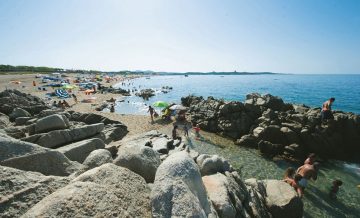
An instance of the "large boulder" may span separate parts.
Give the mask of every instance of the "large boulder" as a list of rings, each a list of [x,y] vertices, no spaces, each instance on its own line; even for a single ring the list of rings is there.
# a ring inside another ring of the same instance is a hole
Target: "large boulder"
[[[126,126],[122,124],[108,124],[110,125],[106,125],[104,130],[103,131],[105,138],[104,142],[107,144],[108,144],[113,141],[117,141],[122,139],[128,133],[127,126]]]
[[[284,148],[281,144],[274,144],[270,142],[262,140],[260,140],[258,144],[258,147],[261,153],[272,155],[276,155],[282,153],[282,152]]]
[[[77,128],[73,129],[59,130],[55,130],[50,132],[46,134],[41,135],[34,143],[35,143],[44,147],[51,148],[56,148],[66,144],[78,141],[92,137],[101,132],[104,128],[104,124],[103,123],[99,123],[97,124],[87,125]]]
[[[89,139],[81,141],[66,145],[56,149],[58,151],[62,153],[68,158],[73,161],[78,161],[76,162],[82,163],[91,152],[97,149],[101,149],[105,148],[105,144],[102,140],[97,138],[92,138],[94,139]]]
[[[159,167],[156,173],[155,179],[152,190],[151,195],[152,213],[153,217],[207,217],[215,214],[213,210],[212,212],[211,204],[209,200],[197,166],[193,160],[186,152],[182,151],[183,152],[177,152],[169,156]]]
[[[35,124],[35,133],[49,132],[50,131],[54,130],[65,129],[69,127],[69,122],[66,116],[62,116],[57,114],[54,114],[37,120]]]
[[[196,161],[198,165],[202,176],[207,175],[216,174],[214,173],[220,172],[222,173],[226,171],[230,171],[231,168],[230,165],[227,160],[222,157],[220,157],[217,155],[212,155],[202,154],[197,157]]]
[[[112,120],[105,117],[99,114],[90,113],[86,113],[74,112],[71,115],[70,120],[75,121],[82,122],[88,124],[104,123],[105,125],[112,124],[122,124],[120,121]]]
[[[14,108],[11,114],[9,114],[9,116],[10,120],[15,121],[16,118],[21,117],[31,117],[31,114],[27,111],[21,108]]]
[[[232,173],[227,173],[227,175],[219,173],[211,175],[202,177],[207,192],[220,218],[221,217],[227,218],[236,217],[251,217],[251,211],[247,211],[246,205],[244,203],[248,195],[246,188],[243,184],[238,184],[234,178]]]
[[[171,143],[171,140],[169,141],[170,140],[164,137],[158,137],[160,138],[156,138],[152,140],[152,146],[154,150],[158,152],[163,154],[167,154],[169,149],[169,145],[173,143],[173,140]]]
[[[101,166],[90,170],[82,174],[73,180],[72,183],[46,197],[27,212],[23,217],[112,217],[151,217],[151,211],[149,195],[150,191],[144,179],[138,175],[125,168],[120,167],[112,164],[105,164]]]
[[[17,117],[15,120],[15,125],[23,125],[27,123],[27,121],[31,120],[32,119],[34,118],[30,117]]]
[[[60,152],[47,149],[32,143],[24,142],[19,140],[0,137],[0,165],[7,166],[23,170],[39,172],[46,175],[66,176],[78,171],[82,168],[81,164],[71,161],[65,156]]]
[[[88,155],[83,163],[83,165],[90,169],[93,168],[100,166],[106,163],[110,163],[114,160],[112,159],[112,155],[109,150],[103,149],[98,149],[93,151]]]
[[[273,217],[286,218],[291,214],[291,217],[297,218],[298,216],[299,218],[303,217],[303,203],[301,199],[297,194],[293,187],[290,186],[286,183],[282,181],[276,180],[265,180],[264,183],[265,184],[267,197],[266,198],[266,204],[269,210]]]
[[[58,189],[67,185],[71,180],[65,177],[49,176],[45,176],[39,173],[33,172],[28,172],[4,166],[0,166],[0,205],[1,217],[6,218],[15,217],[19,217],[41,200],[48,195],[52,193]]]
[[[114,164],[120,166],[125,167],[138,174],[142,176],[148,183],[152,183],[154,180],[156,171],[160,164],[161,163],[159,154],[149,147],[145,146],[130,146],[126,147],[124,146],[119,148],[117,155],[119,156],[114,160]]]

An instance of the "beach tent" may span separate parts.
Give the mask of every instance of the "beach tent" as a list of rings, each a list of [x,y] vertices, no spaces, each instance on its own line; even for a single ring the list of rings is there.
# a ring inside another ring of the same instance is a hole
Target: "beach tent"
[[[55,92],[56,96],[58,96],[60,98],[68,98],[71,96],[67,93],[68,92],[62,89],[56,89]]]

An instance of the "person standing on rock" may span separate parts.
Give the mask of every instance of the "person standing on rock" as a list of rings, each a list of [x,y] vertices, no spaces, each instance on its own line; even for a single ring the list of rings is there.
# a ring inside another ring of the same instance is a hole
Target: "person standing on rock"
[[[289,167],[285,172],[284,178],[283,181],[287,183],[294,188],[297,193],[298,193],[299,197],[302,197],[303,195],[303,191],[302,187],[300,187],[299,183],[302,178],[302,176],[298,174],[295,175],[295,169],[291,167]]]
[[[153,114],[154,116],[154,108],[153,108],[150,106],[149,105],[148,111],[150,114],[151,118],[151,122],[154,123]]]
[[[316,162],[313,164],[305,164],[297,169],[296,173],[301,175],[303,178],[299,181],[299,185],[304,189],[307,187],[308,181],[308,180],[312,179],[315,181],[317,178],[317,176],[319,168],[319,164],[320,163]]]
[[[334,117],[331,111],[331,107],[333,103],[335,100],[335,98],[333,97],[323,103],[321,113],[321,120],[323,121],[329,119],[334,119]]]

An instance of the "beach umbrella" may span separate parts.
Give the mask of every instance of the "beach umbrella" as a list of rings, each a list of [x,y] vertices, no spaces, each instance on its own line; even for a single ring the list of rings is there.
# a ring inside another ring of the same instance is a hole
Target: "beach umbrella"
[[[77,87],[75,85],[65,84],[67,85],[63,85],[62,88],[63,89],[73,89]]]
[[[61,89],[56,89],[55,92],[56,96],[58,96],[60,98],[69,98],[70,96],[65,90]]]
[[[181,105],[174,105],[169,108],[171,110],[187,110],[188,108]]]
[[[153,103],[153,106],[156,107],[160,107],[160,108],[169,106],[170,105],[166,102],[162,101],[157,101]]]

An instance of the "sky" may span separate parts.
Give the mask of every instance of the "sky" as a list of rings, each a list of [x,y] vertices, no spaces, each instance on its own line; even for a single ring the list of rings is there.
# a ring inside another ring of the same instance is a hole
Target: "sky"
[[[302,73],[328,73],[349,74],[360,73],[360,0],[354,0],[270,0],[113,0],[0,0],[0,64],[59,67],[69,69],[88,69],[107,71],[130,70],[146,70],[176,72],[246,71],[251,72]]]

